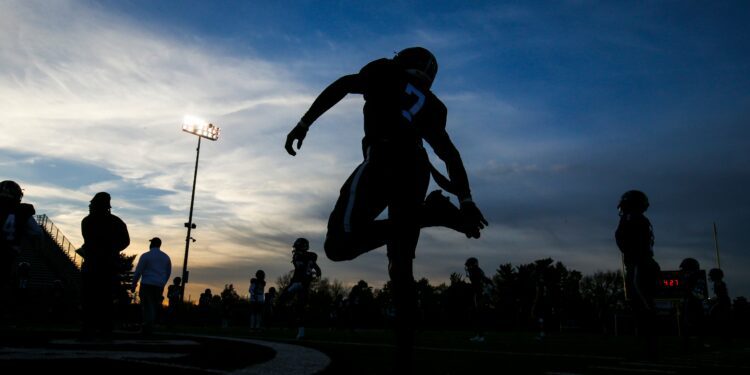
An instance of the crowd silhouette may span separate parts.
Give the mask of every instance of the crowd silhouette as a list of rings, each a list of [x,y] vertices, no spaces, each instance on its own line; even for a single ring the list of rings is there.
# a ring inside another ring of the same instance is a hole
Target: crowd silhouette
[[[625,296],[624,278],[620,270],[600,271],[586,275],[550,258],[516,265],[508,263],[497,266],[486,278],[482,289],[478,289],[469,271],[450,274],[448,281],[435,285],[425,278],[415,281],[418,329],[445,329],[467,331],[467,340],[478,341],[486,332],[503,331],[526,331],[540,338],[568,331],[621,335],[637,333],[636,318]],[[215,294],[207,288],[197,300],[161,307],[159,323],[165,327],[247,327],[249,332],[261,332],[263,328],[298,328],[299,319],[298,312],[303,309],[306,326],[339,330],[381,329],[393,327],[394,319],[392,283],[374,286],[362,279],[350,287],[335,279],[319,278],[311,281],[304,306],[300,307],[294,298],[276,299],[276,287],[267,288],[262,306],[256,305],[251,294],[240,294],[233,284],[227,284]],[[726,293],[722,299],[716,294],[704,299],[692,291],[681,290],[683,297],[655,299],[671,303],[656,306],[654,335],[683,335],[693,342],[699,339],[698,334],[720,338],[746,336],[749,332],[747,324],[750,317],[747,300],[742,296],[730,301]],[[118,313],[120,327],[132,326],[141,321],[140,312],[127,308]],[[291,285],[293,271],[275,278],[275,285],[282,290]],[[680,310],[681,325],[675,324]],[[77,316],[68,316],[68,321],[74,321]],[[129,306],[137,306],[137,298]],[[130,291],[125,283],[123,289]]]

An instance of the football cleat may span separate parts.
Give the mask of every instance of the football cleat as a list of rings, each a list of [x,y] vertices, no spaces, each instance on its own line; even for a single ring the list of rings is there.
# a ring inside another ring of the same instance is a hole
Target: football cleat
[[[450,198],[442,194],[442,190],[433,190],[426,198],[422,206],[421,221],[421,227],[428,227],[441,226],[453,229],[462,233],[466,233],[459,208],[450,202]]]

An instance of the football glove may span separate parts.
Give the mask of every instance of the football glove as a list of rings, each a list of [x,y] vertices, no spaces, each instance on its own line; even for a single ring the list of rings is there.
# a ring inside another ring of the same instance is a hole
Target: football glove
[[[480,230],[485,228],[488,224],[487,220],[484,217],[479,209],[472,200],[463,200],[460,205],[460,210],[461,216],[465,230],[464,232],[467,238],[480,238]]]
[[[287,136],[285,144],[285,148],[288,153],[293,156],[297,155],[295,149],[294,151],[293,143],[296,139],[297,143],[296,147],[298,151],[301,147],[304,139],[310,126],[302,121],[299,121],[297,125],[291,130]]]

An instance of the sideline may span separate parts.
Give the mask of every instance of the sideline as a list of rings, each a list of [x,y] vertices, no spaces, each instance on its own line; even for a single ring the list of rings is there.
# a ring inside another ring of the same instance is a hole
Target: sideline
[[[161,367],[181,368],[209,373],[228,374],[278,375],[283,374],[298,375],[319,373],[326,369],[331,363],[331,359],[325,354],[315,349],[289,343],[262,340],[210,335],[172,333],[167,336],[181,339],[135,339],[115,340],[107,342],[107,346],[128,345],[135,344],[149,346],[159,346],[165,343],[180,346],[199,345],[189,338],[202,338],[228,342],[241,342],[272,349],[275,353],[274,357],[265,362],[252,364],[244,368],[229,371],[194,367],[154,361],[155,358],[165,359],[182,357],[184,353],[172,353],[142,352],[130,350],[112,350],[92,351],[75,348],[40,348],[7,347],[0,344],[0,364],[5,360],[17,360],[63,359],[82,360],[94,358],[112,359],[116,360],[139,363]],[[76,340],[68,339],[53,340],[48,343],[66,346],[80,344]],[[60,330],[56,332],[69,332],[69,330]],[[88,345],[97,345],[95,342]]]
[[[320,351],[306,347],[278,342],[252,339],[245,339],[229,337],[188,334],[181,334],[178,336],[187,337],[196,337],[228,341],[242,342],[272,348],[276,353],[275,357],[268,361],[230,372],[230,374],[239,374],[267,375],[288,374],[293,375],[312,374],[321,372],[327,368],[331,361],[329,357]]]

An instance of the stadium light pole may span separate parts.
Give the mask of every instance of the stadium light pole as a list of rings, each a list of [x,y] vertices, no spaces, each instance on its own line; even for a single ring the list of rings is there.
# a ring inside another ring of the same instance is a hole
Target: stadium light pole
[[[197,175],[201,143],[201,139],[204,138],[214,141],[218,140],[220,131],[218,127],[199,118],[192,116],[186,115],[183,120],[182,131],[198,136],[198,142],[196,152],[196,157],[189,213],[189,220],[184,225],[187,229],[183,267],[182,273],[181,294],[181,301],[184,302],[185,286],[188,281],[188,277],[189,273],[187,269],[188,258],[190,242],[196,240],[191,237],[191,230],[196,228],[196,225],[192,222]]]

